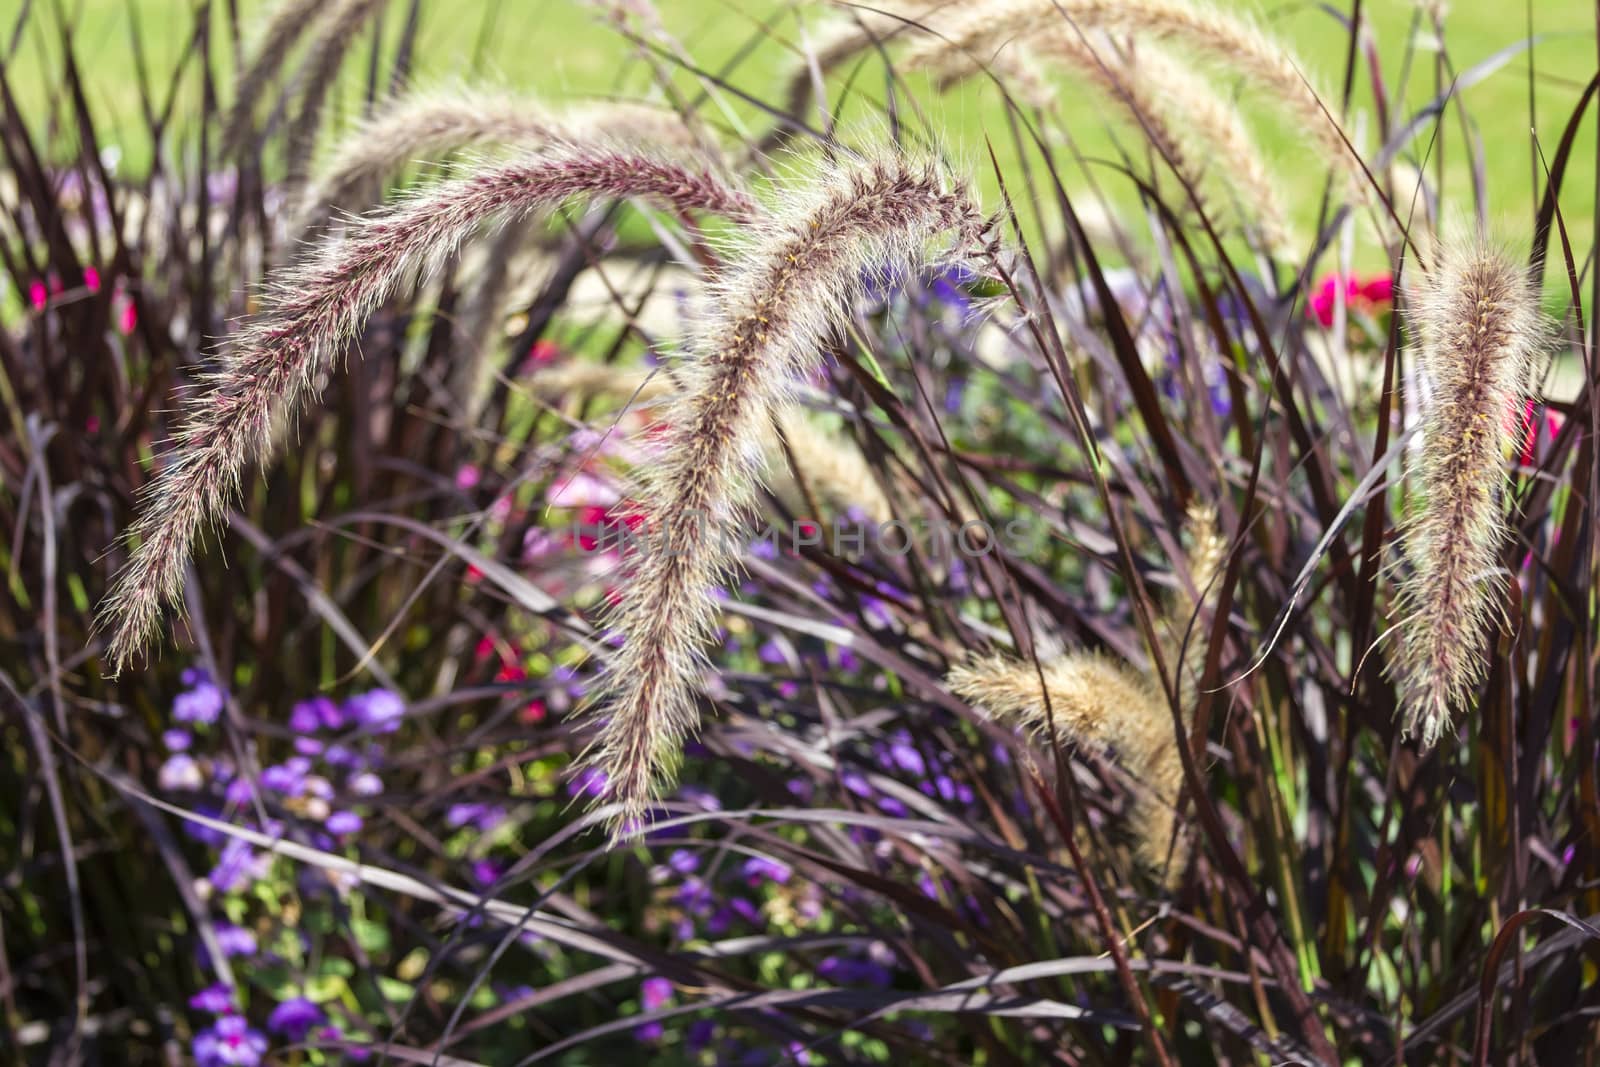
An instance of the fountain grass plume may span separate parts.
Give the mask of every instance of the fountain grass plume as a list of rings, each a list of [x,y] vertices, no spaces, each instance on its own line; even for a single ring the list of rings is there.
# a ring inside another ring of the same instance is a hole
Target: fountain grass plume
[[[1203,608],[1215,595],[1214,583],[1219,580],[1228,555],[1228,544],[1218,529],[1215,509],[1195,503],[1189,510],[1185,528],[1189,543],[1186,553],[1188,583],[1180,580],[1161,628],[1166,644],[1164,648],[1166,663],[1175,668],[1178,705],[1187,711],[1195,706],[1208,643]]]
[[[299,107],[289,126],[285,152],[287,172],[286,183],[291,193],[297,193],[305,183],[321,125],[323,111],[337,81],[338,72],[349,49],[363,29],[377,18],[389,0],[342,0],[330,11],[324,28],[296,74],[295,80],[299,98]]]
[[[763,443],[775,413],[789,403],[797,376],[815,366],[872,276],[894,276],[927,262],[938,238],[948,238],[938,255],[972,252],[987,238],[988,226],[966,190],[935,167],[892,159],[831,165],[752,229],[742,251],[719,273],[706,319],[699,325],[679,372],[685,388],[669,409],[662,454],[645,479],[641,504],[655,549],[634,556],[609,623],[623,643],[607,667],[593,710],[600,727],[586,759],[607,775],[606,799],[617,803],[616,828],[638,822],[678,759],[683,739],[698,725],[694,689],[717,618],[715,595],[735,566],[734,532],[753,502],[763,467]]]
[[[755,202],[714,173],[661,158],[603,145],[562,147],[514,161],[485,166],[427,188],[381,212],[354,220],[343,240],[320,242],[302,260],[277,273],[260,312],[235,338],[209,388],[190,402],[185,427],[151,488],[131,535],[137,544],[101,610],[100,624],[111,632],[109,656],[113,669],[120,670],[156,629],[165,605],[177,602],[185,566],[201,528],[217,519],[236,495],[244,466],[268,450],[273,424],[313,394],[315,380],[352,341],[375,306],[406,283],[434,269],[486,223],[511,219],[575,199],[635,199],[679,211],[702,210],[747,220],[757,213]]]
[[[1098,653],[1074,650],[1040,665],[1006,656],[989,656],[952,670],[946,679],[950,689],[996,722],[1022,728],[1041,742],[1053,738],[1101,753],[1115,753],[1119,763],[1139,785],[1130,827],[1138,858],[1145,868],[1156,873],[1168,868],[1167,857],[1173,838],[1175,806],[1183,779],[1169,708],[1159,689],[1129,665]],[[1181,855],[1169,867],[1175,874],[1184,867]]]
[[[303,34],[317,22],[330,0],[282,0],[271,8],[250,59],[243,67],[235,80],[232,104],[224,122],[221,143],[221,158],[231,158],[244,148],[256,107],[267,86],[283,68],[290,52]]]
[[[1405,521],[1403,532],[1407,568],[1397,599],[1399,645],[1392,668],[1399,686],[1405,731],[1431,747],[1450,726],[1454,713],[1467,707],[1486,674],[1490,642],[1504,615],[1505,574],[1499,555],[1507,533],[1503,492],[1509,473],[1507,458],[1521,440],[1523,411],[1535,360],[1551,335],[1529,273],[1521,262],[1478,239],[1451,238],[1440,245],[1434,266],[1407,289],[1411,341],[1432,390],[1424,411],[1417,480],[1422,500]]]
[[[945,20],[956,15],[948,0],[924,0],[909,4],[874,4],[871,9],[859,6],[825,25],[815,38],[807,55],[801,57],[785,75],[781,94],[786,114],[802,118],[814,99],[817,75],[826,76],[858,57],[921,33],[936,32]],[[1031,104],[1042,104],[1047,95],[1028,63],[1021,61],[1016,52],[1008,52],[990,67],[1009,89]],[[787,127],[780,123],[755,148],[756,156],[771,150],[788,135]]]
[[[959,54],[975,55],[1011,39],[1024,39],[1037,49],[1049,40],[1077,37],[1086,30],[1100,30],[1137,39],[1169,40],[1206,55],[1255,84],[1303,127],[1329,161],[1346,173],[1357,188],[1366,188],[1364,168],[1348,142],[1338,116],[1323,106],[1322,99],[1286,44],[1272,37],[1251,20],[1192,0],[977,0],[940,25],[940,35],[923,35],[905,55],[906,69],[938,69]]]
[[[328,207],[347,207],[360,188],[379,183],[409,163],[480,146],[503,144],[530,150],[553,141],[574,141],[602,137],[621,143],[644,143],[663,151],[703,152],[709,160],[714,154],[677,113],[660,108],[629,104],[600,104],[560,113],[525,95],[501,91],[463,90],[409,93],[397,98],[342,139],[306,193],[303,209],[311,212]]]
[[[1033,43],[1038,54],[1064,60],[1071,70],[1089,80],[1144,133],[1160,155],[1192,190],[1200,206],[1208,208],[1207,179],[1215,175],[1231,194],[1242,228],[1254,227],[1261,246],[1277,255],[1287,255],[1291,245],[1290,228],[1277,183],[1238,108],[1219,94],[1209,81],[1162,48],[1146,42],[1136,47],[1098,32],[1079,33],[1069,31],[1045,35]],[[929,63],[941,92],[977,74],[1010,50],[986,57],[972,52],[921,50],[902,64],[908,71]],[[1004,49],[1014,42],[995,42]]]
[[[1253,231],[1260,249],[1292,262],[1297,239],[1281,191],[1284,185],[1272,169],[1237,105],[1216,90],[1211,81],[1165,50],[1144,45],[1131,63],[1130,80],[1145,85],[1156,106],[1166,103],[1170,124],[1184,148],[1184,159],[1201,162],[1200,178],[1215,176],[1229,192],[1240,226]]]
[[[1130,824],[1136,855],[1143,867],[1172,883],[1188,862],[1184,836],[1174,834],[1176,809],[1183,783],[1183,768],[1169,703],[1156,680],[1100,652],[1071,651],[1038,663],[1003,655],[978,658],[951,671],[946,678],[950,689],[996,722],[1023,729],[1036,739],[1071,744],[1112,755],[1138,785]],[[1185,716],[1192,714],[1206,643],[1200,626],[1204,608],[1227,554],[1227,544],[1217,531],[1213,510],[1195,507],[1189,514],[1186,530],[1190,545],[1186,554],[1190,579],[1198,600],[1182,582],[1158,627],[1166,651],[1182,654],[1169,659],[1179,669],[1178,699]]]

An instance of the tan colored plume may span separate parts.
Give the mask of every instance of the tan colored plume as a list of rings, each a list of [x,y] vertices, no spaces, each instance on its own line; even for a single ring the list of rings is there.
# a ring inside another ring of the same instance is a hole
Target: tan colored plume
[[[1175,817],[1183,782],[1183,768],[1169,703],[1156,681],[1125,663],[1097,652],[1071,651],[1039,663],[1001,655],[985,657],[952,670],[946,679],[951,690],[997,722],[1024,729],[1035,737],[1112,754],[1138,786],[1130,826],[1137,856],[1144,868],[1173,883],[1187,864],[1186,836],[1175,831]],[[1176,670],[1178,699],[1186,718],[1192,714],[1207,642],[1202,605],[1208,601],[1228,548],[1216,529],[1214,512],[1197,508],[1188,516],[1188,570],[1197,598],[1184,584],[1158,626],[1169,668]]]
[[[1450,728],[1455,713],[1469,707],[1487,672],[1490,641],[1504,620],[1506,573],[1500,561],[1507,533],[1503,491],[1509,475],[1508,453],[1519,444],[1534,361],[1551,334],[1525,264],[1477,238],[1454,238],[1439,248],[1432,268],[1407,289],[1407,314],[1413,348],[1431,389],[1424,411],[1416,481],[1421,499],[1403,525],[1406,566],[1395,607],[1399,641],[1392,667],[1399,686],[1404,728],[1430,747]]]
[[[707,321],[697,330],[681,368],[683,392],[670,408],[662,453],[641,496],[653,548],[634,557],[610,626],[623,642],[607,669],[594,711],[600,730],[588,759],[607,775],[606,799],[617,803],[616,826],[626,826],[641,818],[679,757],[683,738],[699,724],[695,692],[717,616],[715,592],[726,581],[737,558],[735,548],[763,468],[763,439],[776,414],[789,403],[798,375],[814,367],[872,276],[898,275],[923,265],[941,238],[967,253],[982,240],[987,225],[964,188],[933,167],[893,158],[862,164],[830,164],[748,233],[742,248],[718,275]]]

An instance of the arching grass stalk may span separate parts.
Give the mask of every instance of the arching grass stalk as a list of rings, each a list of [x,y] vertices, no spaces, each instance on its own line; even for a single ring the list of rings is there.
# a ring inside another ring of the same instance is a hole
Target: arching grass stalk
[[[929,260],[974,250],[988,229],[967,191],[933,167],[892,159],[857,165],[833,165],[756,227],[749,241],[719,275],[709,319],[693,341],[683,369],[684,393],[672,404],[661,460],[648,477],[641,504],[650,525],[653,548],[636,556],[610,624],[623,643],[608,669],[594,707],[600,731],[588,758],[608,777],[607,798],[619,804],[619,827],[643,817],[659,784],[677,762],[683,738],[698,725],[694,688],[717,617],[714,595],[734,566],[733,539],[761,476],[765,429],[787,402],[796,376],[816,365],[869,278],[903,273]],[[949,243],[930,250],[940,236]]]
[[[979,0],[961,8],[959,16],[941,24],[941,34],[922,36],[904,57],[908,68],[938,69],[955,55],[990,53],[1005,41],[1020,38],[1041,49],[1047,41],[1067,42],[1091,29],[1139,39],[1168,40],[1209,57],[1263,90],[1271,101],[1297,121],[1318,146],[1326,162],[1346,173],[1356,189],[1365,187],[1365,173],[1334,110],[1328,107],[1291,49],[1261,29],[1253,21],[1192,0]]]
[[[677,114],[661,108],[627,104],[602,104],[560,113],[525,95],[506,91],[413,92],[399,97],[342,139],[306,192],[302,210],[314,212],[328,207],[352,207],[351,200],[363,186],[377,185],[407,164],[479,146],[510,145],[529,151],[556,142],[576,142],[605,138],[618,143],[648,144],[658,151],[702,152],[709,159],[716,151],[702,142]]]
[[[503,221],[573,199],[640,199],[677,211],[704,210],[746,220],[757,212],[749,197],[707,170],[606,146],[572,147],[484,168],[425,189],[383,212],[360,219],[343,241],[326,242],[276,276],[262,312],[240,332],[209,388],[190,403],[176,451],[165,459],[131,534],[137,545],[101,611],[101,625],[111,631],[109,658],[119,671],[155,630],[165,605],[176,602],[194,540],[204,525],[220,516],[237,492],[242,468],[267,450],[274,421],[293,412],[312,393],[315,377],[345,350],[375,306],[405,283],[436,267],[487,221]]]

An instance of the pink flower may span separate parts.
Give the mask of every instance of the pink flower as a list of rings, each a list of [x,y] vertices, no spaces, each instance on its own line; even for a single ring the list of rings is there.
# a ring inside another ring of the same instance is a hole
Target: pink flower
[[[42,310],[48,302],[48,291],[44,282],[40,280],[34,280],[29,286],[29,303],[35,310]]]
[[[1360,284],[1359,289],[1360,297],[1374,304],[1393,303],[1393,280],[1392,275],[1385,273],[1373,276]]]
[[[83,275],[86,288],[92,293],[99,291],[101,280],[98,270],[92,266],[84,267]]]
[[[555,362],[560,354],[560,350],[554,341],[547,339],[540,339],[532,345],[523,367],[524,372]]]
[[[609,507],[621,500],[621,495],[615,487],[595,475],[580,471],[567,478],[558,479],[546,499],[547,506],[559,508]]]
[[[1377,274],[1363,280],[1353,273],[1343,274],[1327,274],[1318,281],[1308,301],[1307,311],[1325,328],[1333,326],[1337,307],[1341,299],[1348,306],[1356,310],[1370,313],[1393,301],[1393,278],[1389,273]]]
[[[1520,421],[1524,434],[1524,441],[1519,461],[1522,466],[1534,466],[1538,460],[1537,447],[1542,436],[1545,441],[1552,441],[1559,434],[1562,424],[1561,416],[1546,409],[1542,421],[1538,417],[1535,401],[1529,400],[1525,402]]]
[[[131,297],[123,294],[121,298],[121,305],[119,314],[118,329],[124,335],[131,335],[137,327],[138,319],[137,308]]]

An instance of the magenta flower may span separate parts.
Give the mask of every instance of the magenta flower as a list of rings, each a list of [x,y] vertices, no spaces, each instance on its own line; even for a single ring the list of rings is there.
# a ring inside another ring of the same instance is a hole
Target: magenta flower
[[[653,1013],[670,1003],[673,999],[674,991],[671,981],[663,977],[656,976],[647,979],[641,984],[640,991],[641,1009],[647,1013]]]
[[[242,1017],[230,1015],[219,1018],[212,1027],[196,1035],[193,1045],[193,1053],[197,1067],[258,1067],[267,1048],[266,1038],[248,1025]]]
[[[1370,313],[1393,301],[1393,280],[1391,274],[1383,273],[1363,279],[1352,273],[1344,274],[1327,274],[1318,281],[1308,301],[1308,314],[1313,316],[1324,329],[1333,326],[1336,309],[1341,300],[1352,309]]]

